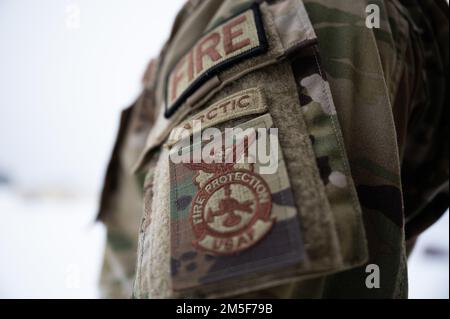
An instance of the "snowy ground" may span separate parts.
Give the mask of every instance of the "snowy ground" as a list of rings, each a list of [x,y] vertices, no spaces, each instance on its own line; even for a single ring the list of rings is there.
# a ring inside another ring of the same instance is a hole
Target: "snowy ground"
[[[410,294],[410,298],[422,298],[426,299],[449,298],[449,212],[437,223],[424,233],[420,238],[409,262]]]
[[[50,196],[42,198],[28,194],[20,194],[0,188],[0,261],[0,298],[98,298],[97,282],[99,275],[105,234],[103,226],[93,223],[96,202],[95,198],[57,198]],[[448,214],[422,237],[410,262],[410,298],[449,298],[449,218]]]
[[[90,198],[74,199],[48,199],[30,198],[4,191],[0,190],[0,217],[2,221],[0,225],[0,298],[98,298],[97,285],[101,262],[105,232],[102,225],[93,223],[95,208],[95,200]]]

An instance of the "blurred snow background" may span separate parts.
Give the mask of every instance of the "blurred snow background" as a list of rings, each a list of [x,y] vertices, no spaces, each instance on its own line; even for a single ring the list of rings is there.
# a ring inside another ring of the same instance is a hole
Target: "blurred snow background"
[[[150,58],[156,55],[168,36],[173,19],[185,0],[156,1],[142,0],[49,0],[42,1],[23,0],[0,0],[0,7],[0,254],[0,298],[98,298],[97,284],[102,259],[105,232],[103,226],[93,223],[97,206],[97,198],[105,168],[115,136],[120,110],[133,102],[140,90],[140,79]],[[449,258],[449,219],[448,214],[422,237],[410,262],[410,294],[412,298],[449,298],[448,264]]]
[[[94,224],[98,195],[105,169],[113,144],[121,110],[131,104],[140,92],[140,81],[151,57],[156,57],[169,34],[175,16],[185,0],[154,1],[150,0],[0,0],[0,248],[0,297],[7,298],[41,297],[62,298],[98,298],[97,285],[103,251],[105,231],[102,226]]]

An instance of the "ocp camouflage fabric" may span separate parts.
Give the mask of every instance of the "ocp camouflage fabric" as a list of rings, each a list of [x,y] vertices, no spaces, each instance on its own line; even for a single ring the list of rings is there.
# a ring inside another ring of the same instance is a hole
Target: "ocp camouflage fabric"
[[[365,220],[370,252],[370,262],[379,265],[382,272],[380,289],[370,290],[351,278],[364,275],[364,267],[328,278],[324,284],[324,297],[407,297],[407,277],[404,241],[406,231],[408,239],[418,235],[425,227],[417,225],[426,220],[428,226],[448,209],[448,115],[448,99],[443,87],[448,85],[448,17],[448,5],[443,1],[356,1],[350,2],[311,1],[306,0],[305,5],[319,38],[319,44],[323,65],[330,83],[350,162]],[[366,29],[364,10],[369,3],[375,3],[381,8],[381,29]],[[419,176],[427,176],[429,183],[422,182]],[[415,222],[408,216],[419,215]],[[433,161],[433,166],[423,167]]]
[[[121,117],[121,123],[115,147],[108,168],[104,184],[98,217],[106,226],[107,234],[106,246],[103,267],[101,275],[100,288],[102,298],[127,298],[131,295],[135,273],[137,242],[136,232],[138,231],[143,211],[141,202],[146,188],[143,189],[145,174],[132,174],[132,168],[142,148],[153,121],[153,117],[151,113],[152,97],[152,87],[147,83],[146,88],[137,101],[130,107],[124,111]],[[148,72],[146,79],[152,77]]]
[[[204,289],[200,297],[230,296],[239,297],[317,298],[407,298],[407,259],[405,245],[408,240],[413,240],[448,209],[448,103],[446,91],[448,84],[448,7],[445,1],[413,0],[374,1],[280,0],[276,1],[256,1],[261,10],[269,46],[268,53],[225,68],[194,93],[196,99],[191,99],[193,111],[184,113],[160,124],[174,126],[180,123],[216,102],[248,87],[265,87],[269,110],[280,133],[280,142],[301,227],[302,238],[298,244],[304,246],[306,258],[284,277],[281,272],[268,273],[266,285],[261,284],[256,273],[240,283],[231,277],[222,282],[224,294],[213,293],[214,289]],[[179,205],[189,210],[191,203],[182,198],[170,206],[175,186],[169,180],[168,152],[161,142],[167,138],[149,141],[149,134],[163,110],[167,76],[181,58],[201,37],[252,6],[255,1],[245,0],[188,1],[176,19],[171,36],[158,61],[147,72],[144,91],[151,96],[144,108],[144,113],[135,111],[128,119],[141,117],[144,130],[128,129],[114,152],[124,154],[110,167],[102,203],[101,217],[115,221],[108,224],[109,244],[117,253],[105,266],[104,278],[111,278],[105,284],[117,292],[114,297],[126,297],[135,265],[132,257],[116,258],[125,246],[138,252],[133,296],[137,298],[185,297],[173,292],[170,272],[192,273],[211,262],[208,256],[192,250],[170,261],[170,217]],[[369,289],[365,283],[367,264],[377,264],[381,272],[380,289]],[[376,4],[380,9],[381,24],[379,30],[366,27],[366,6]],[[119,171],[120,166],[131,167],[130,158],[141,159],[139,174],[133,176],[130,169]],[[248,116],[226,124],[236,126],[255,117]],[[302,152],[313,154],[314,165],[303,158]],[[139,219],[144,210],[142,223],[126,221]],[[111,191],[111,183],[123,191]],[[299,163],[308,166],[306,175]]]

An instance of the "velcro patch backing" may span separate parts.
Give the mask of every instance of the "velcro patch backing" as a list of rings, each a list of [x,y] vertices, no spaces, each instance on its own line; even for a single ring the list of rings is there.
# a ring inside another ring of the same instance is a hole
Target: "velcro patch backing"
[[[219,26],[210,31],[197,42],[194,46],[179,62],[169,75],[167,80],[166,103],[165,117],[170,118],[190,95],[209,79],[221,70],[252,56],[261,54],[267,51],[267,41],[258,4],[238,15],[228,20]]]

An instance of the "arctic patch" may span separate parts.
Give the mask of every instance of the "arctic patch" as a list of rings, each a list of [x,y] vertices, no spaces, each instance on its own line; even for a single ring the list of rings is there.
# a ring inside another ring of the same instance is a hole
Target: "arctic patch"
[[[178,142],[182,138],[179,135],[179,129],[187,130],[191,135],[200,129],[196,127],[196,122],[201,123],[201,128],[202,130],[230,120],[253,114],[260,114],[264,113],[268,110],[262,88],[250,88],[236,93],[221,100],[213,104],[181,124],[173,130],[169,138],[168,145],[172,145]]]
[[[204,83],[223,69],[235,64],[244,59],[267,52],[267,40],[265,34],[260,11],[258,4],[238,15],[228,20],[219,26],[210,31],[197,42],[194,46],[178,63],[168,76],[166,94],[166,110],[165,115],[167,118],[171,117],[190,95],[204,84]]]

